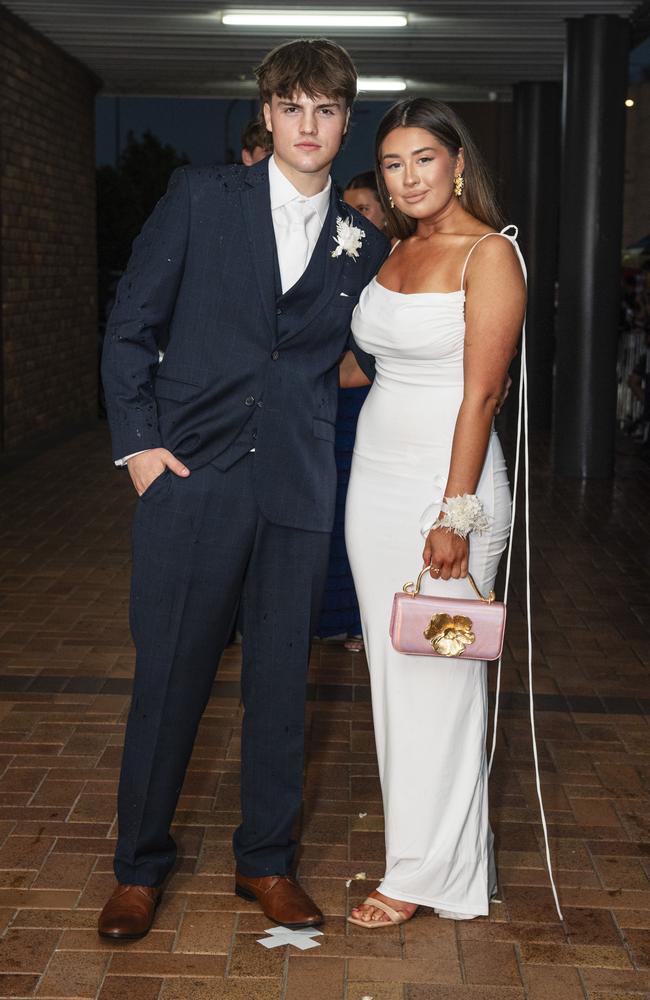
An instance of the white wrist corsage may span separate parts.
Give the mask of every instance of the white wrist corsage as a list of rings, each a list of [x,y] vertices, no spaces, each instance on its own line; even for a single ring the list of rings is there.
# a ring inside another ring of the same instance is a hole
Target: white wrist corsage
[[[334,258],[338,257],[344,252],[350,257],[356,260],[359,256],[358,252],[362,245],[362,240],[366,236],[365,231],[352,225],[352,219],[345,219],[338,217],[336,222],[337,230],[337,235],[333,238],[337,244],[336,249],[330,254]]]
[[[466,494],[443,500],[440,510],[445,517],[437,520],[430,526],[429,530],[444,528],[466,539],[471,532],[482,534],[489,528],[489,519],[484,510],[483,504],[477,495]]]

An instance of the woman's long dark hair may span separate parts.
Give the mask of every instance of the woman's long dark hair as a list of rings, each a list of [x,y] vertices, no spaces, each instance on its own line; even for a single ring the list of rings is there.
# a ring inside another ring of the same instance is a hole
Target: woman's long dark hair
[[[389,235],[404,239],[413,234],[418,222],[403,213],[399,209],[390,207],[390,200],[381,169],[381,148],[388,134],[397,127],[414,127],[426,130],[445,146],[451,156],[456,157],[462,147],[464,154],[464,190],[459,200],[463,208],[470,214],[495,230],[501,229],[504,223],[490,176],[482,158],[462,119],[447,104],[427,98],[417,98],[403,101],[390,108],[381,121],[376,135],[376,170],[378,189],[385,212]]]

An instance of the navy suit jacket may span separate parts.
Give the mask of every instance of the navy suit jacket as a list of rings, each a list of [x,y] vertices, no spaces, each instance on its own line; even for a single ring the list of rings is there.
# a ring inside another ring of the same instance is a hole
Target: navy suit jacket
[[[256,451],[254,477],[257,505],[272,523],[303,529],[330,531],[333,519],[336,481],[334,450],[339,358],[350,341],[350,316],[361,292],[380,267],[388,252],[388,241],[373,225],[340,200],[332,186],[329,213],[307,270],[295,287],[281,295],[268,180],[268,160],[251,167],[180,168],[173,174],[168,189],[137,238],[107,326],[102,368],[115,459],[147,448],[166,447],[192,470],[210,462],[225,470],[253,447]],[[332,256],[337,217],[349,218],[366,232],[357,258]],[[370,372],[372,361],[355,350],[364,368]],[[159,344],[168,341],[162,364],[158,360]]]

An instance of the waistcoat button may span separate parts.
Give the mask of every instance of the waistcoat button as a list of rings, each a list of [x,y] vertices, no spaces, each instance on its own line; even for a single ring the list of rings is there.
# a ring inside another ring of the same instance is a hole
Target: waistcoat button
[[[275,349],[272,353],[271,357],[274,361],[278,360],[279,356],[279,351]]]
[[[246,398],[244,402],[246,406],[253,406],[255,403],[255,397],[251,395]]]

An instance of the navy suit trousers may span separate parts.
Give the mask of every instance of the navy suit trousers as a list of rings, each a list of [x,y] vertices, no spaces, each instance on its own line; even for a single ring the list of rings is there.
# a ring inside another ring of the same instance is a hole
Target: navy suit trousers
[[[251,482],[256,455],[250,453],[225,472],[207,464],[184,479],[166,470],[139,499],[134,522],[131,626],[137,654],[133,696],[128,719],[118,798],[119,833],[114,866],[119,882],[158,886],[173,867],[176,851],[170,828],[199,723],[209,697],[219,659],[230,635],[240,601],[243,624],[242,698],[244,709],[241,775],[242,821],[233,838],[238,869],[248,877],[290,873],[296,844],[290,835],[301,805],[306,684],[312,626],[318,615],[327,568],[329,534],[283,527],[268,522],[258,510]]]

